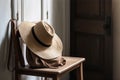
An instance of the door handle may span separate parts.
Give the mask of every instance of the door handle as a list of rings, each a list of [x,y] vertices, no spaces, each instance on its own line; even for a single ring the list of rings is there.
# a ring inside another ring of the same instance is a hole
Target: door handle
[[[111,21],[111,16],[105,16],[105,23],[104,28],[107,34],[110,35],[111,35],[112,29],[112,27],[111,24],[112,26]]]

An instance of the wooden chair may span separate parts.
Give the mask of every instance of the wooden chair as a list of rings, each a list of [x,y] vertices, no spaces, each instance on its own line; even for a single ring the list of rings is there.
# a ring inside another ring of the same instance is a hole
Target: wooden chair
[[[63,56],[66,60],[66,64],[64,66],[60,67],[58,69],[42,68],[37,69],[39,68],[33,69],[29,68],[29,66],[25,65],[24,59],[22,53],[19,41],[19,34],[16,29],[15,24],[16,23],[12,23],[13,28],[12,31],[12,36],[14,44],[15,50],[15,80],[19,80],[21,79],[20,76],[23,75],[29,75],[36,76],[45,77],[45,80],[47,80],[47,78],[53,78],[53,80],[60,80],[61,76],[65,74],[67,72],[69,72],[75,69],[76,69],[76,73],[77,77],[78,80],[83,80],[83,61],[85,61],[85,58],[73,57],[67,57]]]

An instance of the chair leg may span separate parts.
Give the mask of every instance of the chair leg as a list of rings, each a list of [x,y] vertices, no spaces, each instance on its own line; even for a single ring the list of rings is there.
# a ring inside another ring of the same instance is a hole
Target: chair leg
[[[12,74],[12,80],[15,80],[15,71],[13,71]]]
[[[53,77],[53,80],[60,80],[60,77],[61,76],[57,75]]]
[[[76,71],[77,75],[77,80],[83,80],[83,64],[81,63],[79,69],[78,67]]]
[[[47,77],[45,77],[45,80],[47,80]]]
[[[19,74],[15,74],[15,80],[21,80],[21,78]]]

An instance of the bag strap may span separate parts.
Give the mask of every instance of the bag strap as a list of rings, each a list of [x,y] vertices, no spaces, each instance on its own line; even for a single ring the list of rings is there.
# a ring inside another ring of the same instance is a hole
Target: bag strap
[[[22,53],[19,41],[19,35],[17,29],[17,20],[15,19],[10,19],[8,23],[8,25],[9,29],[11,25],[11,31],[9,44],[8,53],[8,58],[7,67],[9,71],[13,72],[15,69],[16,68],[18,68],[18,63],[19,61],[20,65],[24,67],[25,65]],[[14,55],[15,59],[15,63],[14,61],[15,65],[15,67],[11,67],[12,65],[11,63],[10,65],[11,61],[13,62],[12,58],[13,56],[11,55]],[[12,53],[12,49],[14,49],[13,51]]]
[[[12,57],[11,59],[12,55],[11,53],[12,53],[13,44],[12,37],[13,37],[12,32],[12,28],[11,26],[11,31],[9,40],[8,49],[8,56],[7,69],[12,72],[14,71],[15,67],[14,68],[11,63]],[[10,19],[8,23],[7,27],[10,28],[10,24],[12,26],[11,24],[15,21],[11,19]]]

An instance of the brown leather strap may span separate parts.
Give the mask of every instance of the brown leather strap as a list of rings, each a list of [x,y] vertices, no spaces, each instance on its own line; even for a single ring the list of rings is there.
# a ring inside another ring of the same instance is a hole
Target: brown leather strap
[[[20,63],[21,66],[25,66],[24,59],[23,59],[22,51],[21,51],[20,43],[19,43],[19,34],[17,29],[17,20],[14,19],[9,20],[9,22],[8,22],[8,27],[10,27],[11,26],[10,42],[9,42],[9,50],[8,50],[8,63],[7,63],[7,67],[9,71],[13,71],[14,69],[18,67],[18,64]],[[14,63],[15,63],[15,67],[12,67],[12,64],[10,64],[11,62],[10,61],[12,61],[12,58],[15,57],[15,60]],[[12,51],[13,48],[15,49]],[[11,55],[14,55],[14,56]],[[19,63],[18,62],[19,62]]]
[[[13,71],[14,69],[14,67],[10,65],[13,65],[9,63],[11,63],[11,58],[12,60],[11,56],[12,58],[12,53],[11,55],[13,43],[12,38],[13,37],[12,32],[13,31],[11,26],[11,32],[9,41],[8,52],[8,58],[7,67],[9,71]],[[9,29],[11,25],[12,26],[11,24],[13,24],[11,23],[15,24],[14,21],[16,20],[10,19],[7,26]],[[14,26],[13,25],[13,27],[14,27]]]

